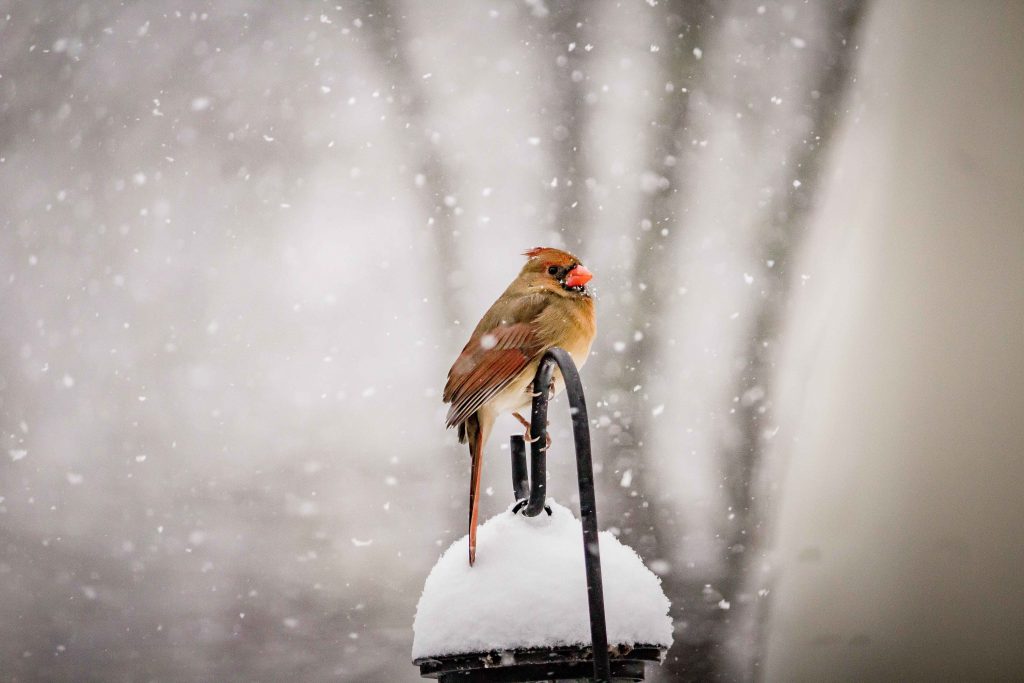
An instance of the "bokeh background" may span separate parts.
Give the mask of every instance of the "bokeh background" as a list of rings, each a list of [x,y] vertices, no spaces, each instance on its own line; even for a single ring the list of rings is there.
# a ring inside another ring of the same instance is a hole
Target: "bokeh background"
[[[464,533],[469,458],[443,426],[443,377],[478,317],[519,269],[523,249],[546,244],[573,249],[596,274],[600,333],[584,375],[593,420],[601,523],[642,554],[672,598],[677,642],[652,681],[992,678],[1022,675],[1024,450],[1024,5],[1018,2],[560,1],[267,3],[84,0],[64,3],[0,2],[0,680],[11,681],[417,680],[409,656],[412,618],[423,580],[441,551]],[[506,435],[519,430],[511,419],[498,425],[486,458],[484,516],[512,502]],[[550,493],[572,503],[574,476],[563,404],[554,411]]]

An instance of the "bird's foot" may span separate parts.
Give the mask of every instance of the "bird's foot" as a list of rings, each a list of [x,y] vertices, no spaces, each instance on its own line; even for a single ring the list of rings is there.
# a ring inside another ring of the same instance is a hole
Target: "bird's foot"
[[[533,443],[538,440],[535,438],[531,438],[530,432],[532,424],[517,412],[513,412],[512,414],[520,423],[525,428],[524,439],[529,443]],[[546,443],[544,450],[548,450],[550,448],[552,441],[549,433],[545,433]]]
[[[545,451],[549,450],[552,444],[552,439],[549,433],[545,433],[545,446],[541,450]],[[532,444],[539,440],[539,437],[533,438],[529,438],[529,431],[524,437],[527,442]]]
[[[548,394],[549,398],[554,398],[556,391],[556,386],[555,381],[556,380],[552,379],[549,384],[548,389]],[[541,393],[543,392],[535,391],[532,381],[527,387],[527,391],[530,396],[535,398],[543,394]]]

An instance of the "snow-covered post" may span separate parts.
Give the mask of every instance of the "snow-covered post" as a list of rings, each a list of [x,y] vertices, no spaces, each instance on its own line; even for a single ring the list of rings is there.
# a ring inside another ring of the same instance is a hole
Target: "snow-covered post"
[[[478,563],[471,569],[464,560],[467,537],[456,542],[442,556],[429,575],[418,606],[414,627],[413,657],[423,676],[449,681],[472,679],[512,681],[576,679],[592,676],[593,681],[643,680],[645,661],[660,661],[671,643],[672,623],[667,614],[669,605],[656,576],[645,567],[637,554],[607,533],[599,536],[586,402],[577,369],[568,353],[556,347],[543,355],[532,386],[548,388],[556,363],[561,371],[570,403],[576,456],[582,526],[566,508],[546,501],[547,390],[535,391],[531,421],[531,472],[527,474],[524,437],[512,436],[512,477],[516,503],[505,513],[489,520],[478,530]],[[577,540],[582,534],[586,592],[585,597],[573,587],[580,587]],[[609,600],[605,603],[601,552],[602,543],[606,549]]]

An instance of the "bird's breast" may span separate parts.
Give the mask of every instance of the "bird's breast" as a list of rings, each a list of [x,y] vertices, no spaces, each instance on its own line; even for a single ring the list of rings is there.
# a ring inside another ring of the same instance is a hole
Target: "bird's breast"
[[[564,338],[554,344],[565,349],[572,357],[577,367],[582,367],[587,361],[596,332],[596,325],[592,300],[586,299],[576,305],[568,307]]]

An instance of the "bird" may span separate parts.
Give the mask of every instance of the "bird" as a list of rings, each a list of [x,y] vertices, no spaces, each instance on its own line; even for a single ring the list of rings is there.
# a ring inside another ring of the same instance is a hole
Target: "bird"
[[[448,373],[442,401],[450,405],[446,419],[446,428],[457,428],[459,443],[468,443],[471,460],[468,531],[469,565],[473,567],[476,557],[476,537],[483,452],[496,418],[510,411],[529,431],[529,423],[519,412],[531,404],[534,390],[532,383],[541,358],[548,349],[559,346],[569,352],[578,368],[586,363],[596,332],[595,301],[587,285],[594,276],[573,253],[550,247],[537,247],[523,253],[527,260],[518,275],[482,317]],[[557,369],[550,389],[557,394],[565,385]]]

